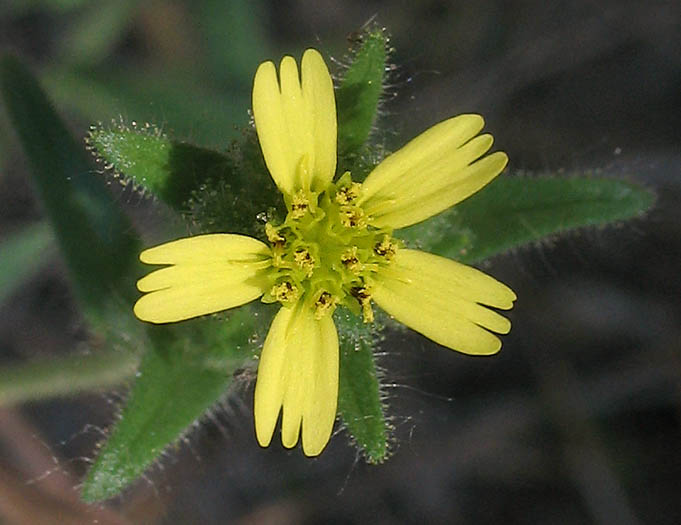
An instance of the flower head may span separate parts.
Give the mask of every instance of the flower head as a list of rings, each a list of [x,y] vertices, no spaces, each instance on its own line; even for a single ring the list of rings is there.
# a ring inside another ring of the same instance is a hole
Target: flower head
[[[439,123],[382,161],[360,185],[346,171],[336,181],[336,110],[332,80],[320,53],[311,49],[304,52],[300,75],[294,58],[286,56],[281,62],[278,76],[273,62],[262,63],[256,73],[253,91],[253,109],[257,134],[268,170],[283,195],[288,213],[283,223],[265,225],[266,243],[249,237],[225,233],[184,238],[143,251],[140,258],[144,263],[166,265],[138,281],[138,289],[145,293],[133,308],[138,318],[154,323],[174,322],[235,307],[261,297],[263,302],[279,302],[282,306],[273,321],[262,349],[255,392],[255,426],[260,445],[269,446],[280,412],[282,443],[287,447],[295,446],[302,431],[302,449],[308,457],[318,455],[329,441],[336,415],[339,357],[338,337],[332,314],[341,304],[371,323],[374,303],[398,320],[441,345],[468,354],[486,355],[496,353],[502,344],[496,335],[510,331],[510,321],[487,307],[510,309],[516,296],[508,287],[479,271],[443,257],[405,248],[393,231],[427,219],[475,193],[503,171],[508,159],[501,151],[484,156],[492,144],[491,134],[479,135],[484,123],[479,115],[462,115]]]

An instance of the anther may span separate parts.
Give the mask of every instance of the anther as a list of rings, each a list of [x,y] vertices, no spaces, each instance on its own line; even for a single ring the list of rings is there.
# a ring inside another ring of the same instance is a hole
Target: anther
[[[314,259],[307,249],[303,248],[300,248],[295,251],[294,256],[294,260],[296,264],[301,270],[305,270],[307,278],[312,275],[315,265]]]
[[[265,226],[265,233],[270,243],[274,245],[283,245],[285,243],[285,239],[272,224],[268,222]]]
[[[346,205],[350,204],[359,197],[360,192],[361,188],[361,183],[352,182],[346,186],[341,186],[337,191],[335,197],[336,202],[342,205]]]
[[[309,208],[309,201],[303,190],[299,190],[292,198],[291,211],[291,217],[294,219],[298,219],[304,216],[307,212]]]
[[[355,275],[357,275],[363,270],[364,266],[360,261],[357,254],[358,250],[357,246],[353,246],[345,250],[341,256],[341,262],[349,271]]]
[[[316,320],[320,320],[330,311],[332,312],[336,305],[337,300],[334,296],[327,292],[323,291],[320,296],[315,303],[315,309],[314,316]]]
[[[300,294],[297,286],[290,282],[291,281],[286,280],[273,286],[270,292],[273,297],[278,301],[282,303],[289,303],[297,300]]]
[[[374,247],[374,252],[378,255],[385,258],[388,261],[392,260],[397,250],[397,245],[392,241],[388,235],[385,235],[382,240],[376,243]]]
[[[340,220],[342,225],[348,228],[356,228],[360,229],[366,227],[367,223],[363,209],[356,206],[340,206]]]
[[[371,296],[367,288],[363,287],[356,287],[351,289],[351,293],[358,301],[362,309],[363,319],[363,323],[369,323],[374,321],[374,315],[373,310],[371,304]]]

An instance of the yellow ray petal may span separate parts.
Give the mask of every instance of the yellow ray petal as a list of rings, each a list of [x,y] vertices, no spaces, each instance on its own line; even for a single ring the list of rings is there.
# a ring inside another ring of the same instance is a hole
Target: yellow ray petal
[[[388,157],[375,168],[363,184],[359,203],[370,218],[371,224],[377,227],[401,228],[424,220],[463,200],[487,184],[502,171],[508,161],[504,153],[496,153],[478,160],[490,149],[493,140],[490,134],[476,136],[485,124],[480,115],[462,115],[437,124]]]
[[[445,258],[414,250],[401,249],[396,254],[391,265],[377,275],[372,297],[380,307],[401,322],[443,346],[468,354],[485,355],[496,353],[501,348],[501,341],[490,332],[507,333],[510,329],[510,323],[507,319],[482,305],[505,309],[511,308],[516,297],[511,289],[487,275],[475,269]]]
[[[294,192],[295,162],[291,160],[288,128],[284,115],[281,95],[277,78],[276,68],[272,62],[264,62],[258,68],[255,76],[252,97],[253,112],[259,141],[267,167],[274,181],[283,193],[291,194]]]
[[[275,67],[272,62],[263,63],[256,72],[253,91],[253,109],[257,133],[266,164],[275,182],[282,191],[290,195],[299,189],[322,191],[332,179],[335,172],[337,131],[336,126],[336,111],[332,80],[321,56],[316,50],[309,49],[305,52],[302,62],[302,85],[295,59],[285,56],[280,65],[280,81],[278,81]]]
[[[154,323],[170,323],[220,311],[247,303],[261,296],[270,284],[268,274],[270,251],[268,247],[259,241],[248,237],[228,234],[214,234],[181,239],[144,251],[139,258],[145,263],[173,265],[152,272],[138,281],[138,289],[145,293],[134,306],[135,315],[142,320]]]
[[[166,243],[143,251],[140,255],[140,260],[147,264],[167,264],[198,263],[229,260],[235,262],[261,260],[271,254],[269,247],[260,241],[248,236],[233,234],[208,234],[184,238]]]
[[[286,341],[294,311],[298,306],[290,308],[281,308],[275,317],[273,321],[265,341],[258,366],[258,371],[254,399],[254,412],[256,436],[259,444],[264,447],[270,444],[282,404],[285,391],[288,354]]]
[[[318,342],[314,358],[314,365],[311,369],[311,379],[313,383],[310,394],[307,396],[303,416],[302,444],[304,453],[308,456],[315,456],[321,453],[330,439],[336,416],[338,389],[339,361],[339,346],[336,328],[330,314],[317,321],[318,327]]]
[[[264,345],[258,371],[255,394],[255,424],[258,441],[264,447],[270,443],[280,409],[282,410],[282,444],[289,448],[295,446],[298,441],[302,422],[302,434],[303,450],[307,456],[318,455],[328,442],[332,431],[336,413],[338,382],[338,341],[335,327],[329,315],[317,321],[308,305],[300,302],[291,308],[282,308],[275,318]]]
[[[425,185],[418,190],[420,198],[395,199],[391,206],[384,207],[381,211],[372,216],[371,224],[378,228],[388,227],[398,229],[420,222],[447,209],[457,203],[469,197],[481,189],[494,179],[505,167],[508,161],[507,155],[502,152],[495,152],[462,169],[448,186],[432,187],[434,185]],[[431,186],[431,192],[426,194],[427,186]],[[416,195],[416,191],[411,194]]]
[[[313,191],[322,191],[332,180],[336,170],[337,150],[337,128],[336,107],[333,84],[330,75],[321,55],[315,49],[307,49],[302,58],[302,87],[306,108],[306,113],[309,114],[313,130],[312,134],[314,157],[314,161],[311,167],[315,176],[312,186]]]

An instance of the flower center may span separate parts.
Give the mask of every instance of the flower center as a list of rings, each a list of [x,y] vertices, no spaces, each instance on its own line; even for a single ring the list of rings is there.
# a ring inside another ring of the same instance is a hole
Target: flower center
[[[383,266],[389,265],[398,248],[398,243],[391,236],[392,231],[388,229],[377,229],[369,226],[363,209],[355,204],[362,186],[351,180],[350,173],[346,172],[336,183],[332,183],[319,195],[301,190],[287,199],[288,215],[281,225],[266,223],[265,232],[272,249],[273,281],[270,291],[263,296],[263,302],[280,302],[284,305],[290,305],[301,299],[313,310],[315,317],[319,319],[332,312],[338,304],[342,304],[357,314],[361,313],[365,322],[373,321],[371,302],[372,277]]]

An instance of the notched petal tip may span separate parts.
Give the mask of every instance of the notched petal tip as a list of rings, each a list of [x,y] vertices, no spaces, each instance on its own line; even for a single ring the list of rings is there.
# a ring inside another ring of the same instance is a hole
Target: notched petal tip
[[[276,86],[277,92],[279,91],[276,72],[276,67],[272,61],[265,61],[260,64],[257,69],[254,80],[254,85],[267,86],[267,87]]]
[[[325,438],[316,440],[309,442],[303,439],[303,444],[302,446],[304,455],[311,458],[319,456],[325,448],[329,441],[330,436]]]
[[[153,296],[153,294],[148,294],[143,296],[137,301],[133,307],[133,313],[138,319],[144,322],[148,322],[154,324],[165,324],[171,322],[186,320],[187,318],[168,319],[163,316],[161,311],[159,311],[157,302]]]
[[[456,123],[457,126],[466,127],[469,129],[474,130],[474,135],[484,128],[485,123],[484,118],[482,115],[475,113],[465,113],[448,119],[451,123]]]
[[[263,429],[262,426],[257,424],[257,418],[256,420],[256,438],[258,443],[260,447],[266,448],[270,445],[273,437],[274,429],[273,427],[271,431],[268,429]]]
[[[475,352],[467,352],[468,356],[469,355],[490,356],[499,353],[502,347],[502,342],[498,337],[494,337],[495,341],[490,343],[486,345],[482,345],[477,348]]]
[[[509,159],[508,155],[502,151],[498,151],[489,155],[489,157],[493,157],[497,159],[498,165],[499,163],[498,173],[501,173],[506,167],[508,165]]]
[[[326,74],[328,75],[328,69],[324,60],[320,52],[313,48],[308,48],[304,53],[301,62],[301,69],[304,71],[311,71],[313,70],[319,73]]]
[[[497,308],[503,310],[509,310],[513,308],[514,304],[517,299],[517,295],[511,288],[504,284],[500,282],[498,282],[502,291],[499,298],[498,304],[491,305]]]

